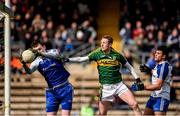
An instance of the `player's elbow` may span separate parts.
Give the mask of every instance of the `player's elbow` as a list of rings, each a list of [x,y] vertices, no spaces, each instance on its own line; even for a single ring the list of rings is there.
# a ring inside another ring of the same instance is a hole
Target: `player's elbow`
[[[161,89],[161,85],[159,83],[156,88],[156,90],[160,90]]]

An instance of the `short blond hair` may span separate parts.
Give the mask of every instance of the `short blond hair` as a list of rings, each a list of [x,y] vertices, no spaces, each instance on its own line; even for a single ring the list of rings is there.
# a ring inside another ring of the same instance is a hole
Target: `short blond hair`
[[[111,43],[112,44],[113,43],[113,39],[111,35],[103,35],[102,38],[104,38],[108,40],[110,44]]]

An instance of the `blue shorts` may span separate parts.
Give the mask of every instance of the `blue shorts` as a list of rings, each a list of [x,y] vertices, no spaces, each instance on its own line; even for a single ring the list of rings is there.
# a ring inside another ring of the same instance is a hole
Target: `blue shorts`
[[[64,110],[70,110],[72,109],[73,93],[73,88],[71,84],[69,83],[67,84],[62,87],[58,87],[54,89],[52,89],[46,90],[46,112],[57,112],[59,108],[60,103],[61,104],[61,108]]]
[[[155,98],[151,96],[150,97],[146,105],[146,107],[150,108],[151,109],[155,112],[167,112],[170,101],[161,97]]]

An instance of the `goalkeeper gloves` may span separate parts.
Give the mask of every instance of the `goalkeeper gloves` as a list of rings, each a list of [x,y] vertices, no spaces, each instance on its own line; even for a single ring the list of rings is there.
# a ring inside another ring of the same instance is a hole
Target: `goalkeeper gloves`
[[[145,64],[141,64],[140,67],[140,71],[143,72],[150,74],[151,74],[151,69],[147,66]]]
[[[139,77],[137,80],[136,78],[136,82],[131,86],[131,90],[133,91],[137,91],[144,90],[144,85],[140,79]]]

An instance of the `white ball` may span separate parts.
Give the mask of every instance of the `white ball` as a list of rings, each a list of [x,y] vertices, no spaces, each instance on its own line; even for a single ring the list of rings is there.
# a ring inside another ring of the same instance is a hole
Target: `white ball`
[[[29,63],[33,62],[35,58],[35,54],[30,50],[25,50],[24,52],[23,50],[22,56],[22,60],[25,62]]]
[[[84,34],[83,32],[79,30],[80,31],[77,31],[76,35],[77,39],[79,39],[83,38]]]

